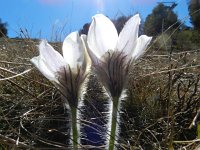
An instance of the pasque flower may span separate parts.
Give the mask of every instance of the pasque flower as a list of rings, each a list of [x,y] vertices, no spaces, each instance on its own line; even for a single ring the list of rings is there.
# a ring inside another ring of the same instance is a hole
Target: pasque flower
[[[58,88],[65,98],[66,98],[71,110],[73,142],[74,149],[77,149],[78,136],[77,125],[77,109],[78,105],[79,93],[81,85],[86,77],[87,73],[87,58],[85,46],[84,41],[84,35],[80,37],[78,33],[79,32],[73,32],[67,36],[64,41],[63,44],[62,50],[63,56],[58,52],[49,44],[44,40],[43,39],[39,45],[39,56],[32,58],[31,61],[42,74],[48,79]]]
[[[89,29],[88,34],[87,41],[89,49],[89,53],[93,62],[93,67],[97,73],[101,81],[109,93],[113,96],[120,96],[122,90],[125,83],[128,71],[129,66],[131,62],[139,58],[144,52],[150,42],[152,38],[145,35],[138,36],[139,27],[140,23],[140,18],[138,14],[129,19],[126,23],[119,36],[116,29],[114,25],[110,20],[110,19],[101,14],[98,14],[93,17],[93,20]]]
[[[116,29],[114,25],[110,19],[101,14],[98,14],[94,16],[88,32],[87,42],[88,46],[88,51],[91,58],[93,64],[93,68],[97,76],[109,94],[112,98],[113,106],[112,110],[111,123],[111,131],[109,145],[109,150],[114,148],[115,135],[116,129],[116,123],[117,113],[119,105],[119,98],[123,90],[127,80],[127,77],[130,66],[130,64],[141,56],[145,51],[152,38],[145,35],[138,36],[139,27],[140,23],[140,18],[138,14],[137,14],[132,17],[127,21],[119,35],[118,34]]]
[[[31,61],[43,75],[53,83],[61,92],[67,99],[69,103],[69,105],[72,105],[77,106],[78,100],[78,93],[79,89],[85,78],[87,73],[87,58],[85,54],[85,46],[82,37],[79,37],[79,36],[78,32],[73,32],[67,36],[64,41],[63,44],[62,50],[63,56],[50,45],[46,40],[42,40],[39,45],[39,56],[32,58]]]

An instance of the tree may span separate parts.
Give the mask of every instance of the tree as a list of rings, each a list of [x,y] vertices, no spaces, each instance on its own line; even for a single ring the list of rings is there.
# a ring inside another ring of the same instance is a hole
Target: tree
[[[0,18],[0,37],[8,36],[7,35],[7,23],[3,23]]]
[[[193,24],[194,28],[195,29],[200,30],[200,0],[190,0],[189,3],[189,8],[188,6],[190,17],[191,23]]]
[[[113,19],[112,21],[114,24],[116,28],[118,33],[120,33],[128,19],[131,17],[129,16],[121,16],[116,19]]]
[[[80,35],[83,34],[87,35],[88,33],[89,28],[90,24],[91,23],[85,23],[83,26],[83,28],[79,30],[79,33]]]
[[[163,3],[159,3],[153,10],[151,14],[147,16],[146,20],[144,24],[144,33],[150,36],[154,36],[159,34],[166,30],[167,29],[171,26],[172,26],[171,29],[173,29],[179,26],[180,24],[178,20],[177,14],[175,13],[174,13],[173,9],[175,8],[177,4],[175,3],[172,4],[174,5],[168,6],[164,5]]]

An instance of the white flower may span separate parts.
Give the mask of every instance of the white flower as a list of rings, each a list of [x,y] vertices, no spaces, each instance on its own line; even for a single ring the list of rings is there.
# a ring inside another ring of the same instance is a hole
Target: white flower
[[[118,37],[118,35],[117,31],[114,25],[110,20],[110,19],[101,14],[98,14],[94,16],[94,17],[88,32],[88,37],[87,39],[89,47],[92,53],[99,59],[109,50],[116,51],[123,51],[126,55],[130,55],[134,59],[136,59],[140,57],[143,53],[150,42],[152,38],[145,35],[140,35],[142,36],[138,37],[138,33],[140,22],[140,18],[138,14],[129,19],[120,33]]]
[[[152,38],[145,35],[138,36],[139,27],[140,23],[140,18],[138,14],[130,18],[127,22],[122,30],[118,36],[118,34],[116,29],[114,25],[110,20],[110,19],[101,14],[98,14],[94,16],[88,32],[87,42],[89,49],[88,51],[92,60],[96,73],[107,90],[113,96],[119,96],[121,93],[126,80],[129,68],[129,64],[134,60],[138,59],[144,52],[150,42]]]
[[[39,56],[32,58],[31,61],[44,76],[57,86],[63,95],[67,98],[69,103],[73,105],[77,105],[78,91],[86,76],[87,65],[87,61],[85,53],[85,46],[84,41],[81,36],[80,38],[78,32],[72,32],[72,33],[68,35],[65,39],[63,43],[63,49],[62,47],[63,56],[52,47],[46,40],[42,40],[40,44],[39,45]]]

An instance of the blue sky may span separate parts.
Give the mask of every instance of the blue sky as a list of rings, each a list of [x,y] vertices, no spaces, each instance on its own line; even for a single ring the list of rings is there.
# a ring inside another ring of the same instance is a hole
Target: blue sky
[[[180,20],[181,20],[188,16],[187,0],[1,0],[0,5],[0,17],[2,20],[2,22],[8,22],[8,37],[14,37],[19,36],[20,29],[27,29],[30,37],[37,38],[45,38],[49,40],[62,39],[68,34],[72,31],[79,30],[87,22],[91,22],[91,17],[97,13],[103,13],[111,18],[115,18],[121,15],[130,15],[139,12],[143,20],[145,19],[147,15],[151,13],[152,9],[157,5],[157,2],[169,2],[173,1],[179,3],[175,10],[178,15]],[[189,19],[186,19],[186,22],[189,26]]]

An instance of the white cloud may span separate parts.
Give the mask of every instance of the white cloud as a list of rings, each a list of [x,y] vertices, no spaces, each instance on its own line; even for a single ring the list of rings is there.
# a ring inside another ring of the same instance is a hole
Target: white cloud
[[[97,9],[97,12],[104,12],[105,10],[105,4],[104,0],[95,0],[95,4]]]
[[[107,0],[78,0],[80,4],[81,3],[87,5],[89,6],[87,7],[93,7],[91,8],[96,9],[96,11],[99,13],[103,13],[105,11],[106,3],[105,5],[106,1]]]

